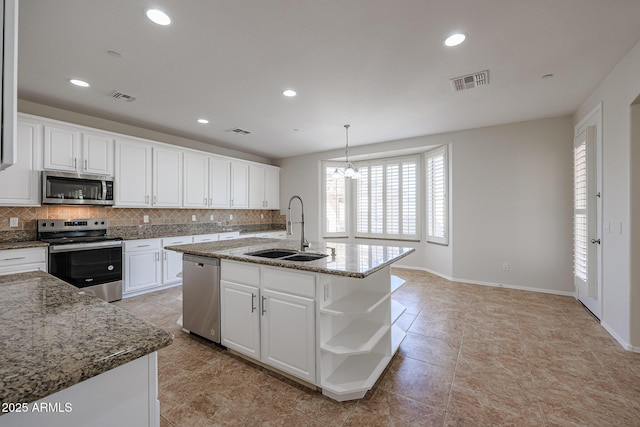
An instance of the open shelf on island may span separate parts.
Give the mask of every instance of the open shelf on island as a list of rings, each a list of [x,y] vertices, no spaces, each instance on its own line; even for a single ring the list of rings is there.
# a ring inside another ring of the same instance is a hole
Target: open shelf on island
[[[389,329],[389,325],[382,324],[364,319],[356,319],[341,331],[324,344],[321,345],[321,349],[334,354],[351,355],[361,354],[371,352],[372,350]]]
[[[389,293],[384,292],[362,291],[356,291],[320,309],[320,312],[337,316],[365,314],[370,313],[387,299],[390,297]]]
[[[392,325],[391,329],[392,351],[392,355],[396,353],[400,345],[405,338],[406,336],[406,332],[402,330],[399,326],[395,325]]]
[[[380,376],[391,359],[391,357],[376,353],[370,353],[361,355],[348,357],[321,385],[324,394],[333,399],[339,401],[343,401],[362,398]]]
[[[406,283],[407,282],[403,279],[397,276],[393,275],[391,275],[391,293],[395,292],[398,289]]]
[[[394,324],[402,314],[406,311],[406,307],[399,302],[393,299],[391,301],[391,324]]]

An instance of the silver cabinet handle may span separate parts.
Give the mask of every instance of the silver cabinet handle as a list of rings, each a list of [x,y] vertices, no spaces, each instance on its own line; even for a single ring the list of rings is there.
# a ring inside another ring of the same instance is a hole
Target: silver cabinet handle
[[[251,312],[253,313],[256,309],[255,304],[256,294],[252,293],[251,295],[252,299],[251,306]]]
[[[165,251],[163,251],[163,258],[165,262],[167,259],[167,252]]]
[[[160,261],[160,253],[158,252],[156,252],[156,261]]]
[[[149,203],[149,195],[146,195],[145,198],[145,203]]]
[[[136,247],[140,248],[143,247],[147,247],[152,246],[148,244],[146,245],[137,245]]]
[[[74,157],[73,160],[74,169],[77,169],[77,158]]]
[[[156,205],[157,203],[157,195],[154,195],[153,200],[153,204]]]
[[[84,169],[87,170],[88,166],[88,160],[86,159],[84,159]]]
[[[266,307],[265,302],[267,298],[263,296],[262,299],[262,313],[263,317],[266,312]]]
[[[212,200],[210,197],[208,200],[208,205],[211,206],[212,206]]]
[[[204,204],[207,205],[207,198],[204,198]]]
[[[5,258],[1,260],[3,261],[11,261],[15,260],[26,259],[26,257],[15,257],[11,258]]]

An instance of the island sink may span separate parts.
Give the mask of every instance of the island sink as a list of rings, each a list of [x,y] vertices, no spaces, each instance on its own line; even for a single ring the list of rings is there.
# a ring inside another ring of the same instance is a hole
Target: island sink
[[[298,252],[298,251],[282,249],[269,249],[255,252],[247,253],[247,255],[266,258],[283,260],[290,261],[307,262],[316,260],[329,256],[325,254],[303,253]]]

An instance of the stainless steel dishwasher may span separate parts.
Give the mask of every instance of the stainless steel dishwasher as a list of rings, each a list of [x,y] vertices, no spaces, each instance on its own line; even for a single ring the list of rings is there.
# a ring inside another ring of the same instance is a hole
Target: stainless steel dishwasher
[[[183,328],[193,333],[220,344],[220,259],[203,257],[183,254]]]

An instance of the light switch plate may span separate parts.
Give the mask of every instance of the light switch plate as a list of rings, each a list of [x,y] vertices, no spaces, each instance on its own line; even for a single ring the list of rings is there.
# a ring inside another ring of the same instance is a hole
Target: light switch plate
[[[18,218],[16,217],[11,217],[9,222],[9,226],[12,227],[18,227]]]
[[[606,233],[610,233],[610,223],[609,221],[605,221],[603,224],[603,232]]]

